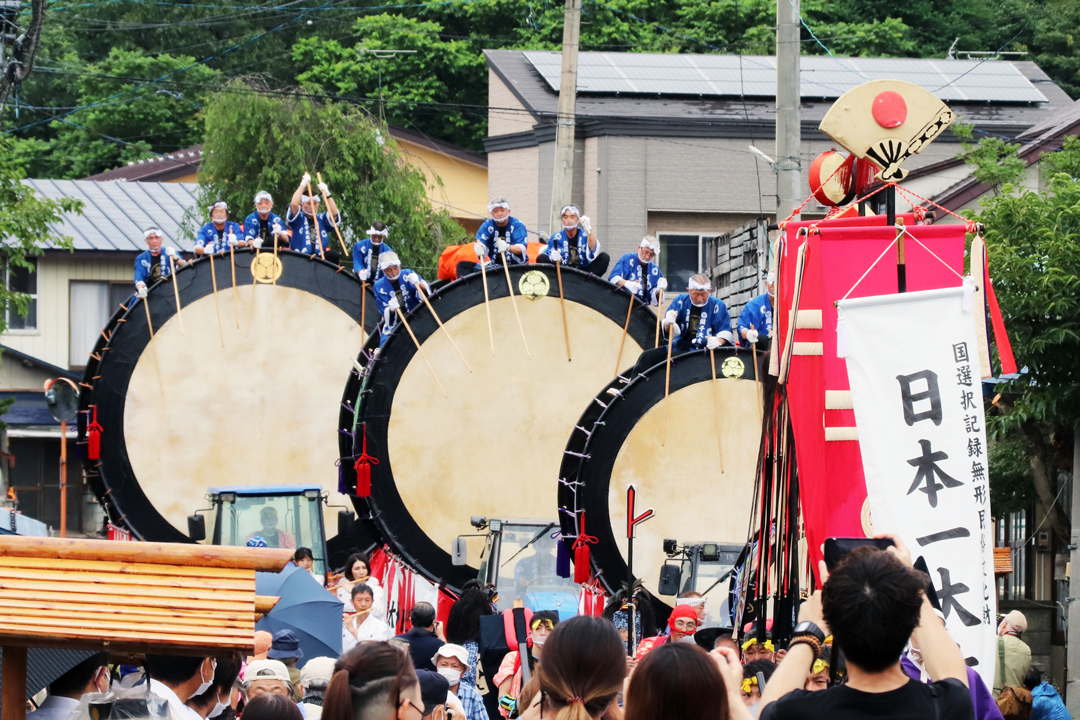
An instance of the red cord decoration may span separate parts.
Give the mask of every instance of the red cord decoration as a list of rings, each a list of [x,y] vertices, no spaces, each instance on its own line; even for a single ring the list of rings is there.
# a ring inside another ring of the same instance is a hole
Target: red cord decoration
[[[371,465],[379,465],[379,459],[367,454],[366,422],[361,425],[363,435],[362,446],[362,453],[357,459],[354,465],[357,477],[356,488],[356,495],[359,497],[371,497]]]
[[[87,428],[87,437],[88,441],[87,456],[90,460],[99,460],[101,456],[101,435],[103,431],[103,427],[97,422],[97,408],[95,404],[92,410],[92,421]]]
[[[591,552],[589,545],[598,543],[598,538],[585,534],[585,513],[581,512],[579,524],[579,534],[573,545],[574,555],[574,583],[585,583],[591,575]]]

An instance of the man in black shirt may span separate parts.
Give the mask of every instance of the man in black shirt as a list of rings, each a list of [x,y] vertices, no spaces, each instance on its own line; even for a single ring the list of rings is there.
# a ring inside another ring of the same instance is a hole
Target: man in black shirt
[[[972,718],[974,713],[968,688],[965,661],[956,643],[949,637],[924,594],[925,579],[911,567],[911,556],[899,537],[890,536],[896,546],[885,551],[864,546],[850,553],[827,579],[823,588],[802,604],[787,655],[771,678],[761,701],[761,720],[793,720],[806,718],[898,720]],[[802,690],[825,637],[831,631],[835,645],[847,658],[848,683],[817,692]],[[901,654],[913,632],[923,653],[924,663],[934,683],[925,685],[909,678],[900,667]]]

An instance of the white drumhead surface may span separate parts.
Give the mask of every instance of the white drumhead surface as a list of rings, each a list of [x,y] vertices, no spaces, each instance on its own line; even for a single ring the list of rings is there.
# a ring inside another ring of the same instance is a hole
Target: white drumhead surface
[[[659,570],[666,558],[661,541],[670,537],[682,544],[713,542],[743,545],[747,538],[760,438],[760,416],[744,411],[759,406],[757,382],[722,378],[716,380],[720,411],[720,428],[725,472],[721,474],[715,419],[712,381],[700,382],[670,393],[666,442],[661,446],[664,405],[663,400],[651,408],[631,431],[618,454],[612,472],[609,491],[609,511],[614,534],[624,560],[626,556],[626,494],[628,485],[635,485],[637,515],[652,507],[656,516],[638,525],[634,545],[634,565],[646,588],[656,596]]]
[[[151,503],[175,527],[186,534],[186,516],[207,505],[204,496],[209,487],[225,485],[269,485],[315,483],[330,493],[330,503],[349,504],[346,497],[337,493],[338,417],[342,388],[361,345],[361,326],[339,308],[310,292],[282,286],[258,285],[249,329],[252,290],[249,282],[238,287],[240,330],[236,326],[231,288],[218,291],[225,348],[220,341],[213,294],[182,307],[183,336],[176,315],[155,331],[153,346],[145,348],[130,379],[124,417],[126,447],[135,476]],[[160,365],[164,395],[159,384],[154,349]],[[228,272],[228,262],[221,262],[218,272]],[[328,523],[337,509],[326,510]]]
[[[388,432],[388,449],[397,488],[411,515],[429,537],[448,552],[455,536],[477,532],[469,523],[471,516],[556,520],[559,470],[565,447],[575,424],[596,394],[613,378],[623,327],[585,305],[566,300],[572,362],[568,362],[557,288],[552,287],[550,295],[533,300],[520,296],[516,299],[532,359],[528,359],[510,299],[505,297],[490,301],[495,353],[491,351],[485,308],[482,303],[444,322],[473,371],[471,375],[441,330],[429,338],[422,347],[450,399],[444,399],[419,353],[411,360],[395,393]],[[634,364],[642,348],[628,336],[620,364],[624,369]],[[469,563],[474,566],[479,562],[482,538],[469,538]],[[393,342],[412,342],[406,334]]]

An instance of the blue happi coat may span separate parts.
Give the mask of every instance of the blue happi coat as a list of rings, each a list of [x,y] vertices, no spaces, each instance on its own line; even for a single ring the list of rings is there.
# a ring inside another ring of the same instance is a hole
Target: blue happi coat
[[[358,273],[363,269],[369,270],[368,282],[375,282],[384,276],[382,269],[378,267],[378,262],[372,262],[374,244],[369,237],[355,243],[352,249],[354,271]],[[379,244],[379,253],[393,252],[392,248],[384,241]]]
[[[399,302],[402,312],[406,313],[411,312],[422,302],[415,287],[404,280],[405,276],[413,271],[403,267],[397,279],[398,287],[395,291],[394,283],[384,275],[374,283],[373,290],[378,310],[383,319],[380,330],[381,331],[380,346],[382,346],[400,322],[396,311],[389,310],[389,304],[392,297],[399,293]]]
[[[487,252],[489,259],[494,260],[498,257],[494,247],[499,236],[499,230],[505,228],[505,240],[510,245],[520,245],[523,249],[523,255],[515,254],[507,250],[508,264],[528,264],[527,245],[527,231],[525,225],[519,220],[511,216],[507,220],[507,224],[501,228],[495,224],[494,219],[490,218],[481,225],[476,234],[476,240],[483,242],[487,247]]]
[[[256,211],[247,216],[244,222],[244,239],[249,243],[262,236],[261,235],[260,213]],[[271,211],[267,217],[267,222],[272,236],[266,240],[271,240],[274,229],[286,230],[286,225],[283,219]]]
[[[720,299],[710,296],[702,308],[696,331],[691,331],[691,311],[694,307],[688,293],[678,296],[670,305],[668,311],[676,311],[676,323],[680,330],[680,334],[675,340],[673,349],[677,352],[704,349],[708,336],[716,336],[724,339],[729,344],[733,344],[734,340],[731,328],[731,321],[727,307]]]
[[[658,281],[664,276],[655,262],[650,262],[646,264],[645,280],[643,281],[642,264],[636,251],[622,255],[612,269],[609,275],[609,280],[616,283],[621,280],[641,283],[642,288],[638,295],[639,299],[648,304],[656,304],[653,300],[653,292],[656,288]]]
[[[239,224],[234,221],[226,221],[220,234],[212,221],[201,227],[196,236],[195,247],[204,247],[207,251],[215,254],[229,251],[228,238],[230,234],[234,234],[238,242],[244,240],[243,230]]]
[[[320,239],[322,244],[322,249],[324,253],[333,249],[332,242],[335,237],[333,228],[327,212],[317,213],[315,217],[319,235],[318,239],[313,232],[307,217],[302,208],[293,216],[291,206],[286,215],[286,221],[292,233],[290,244],[290,249],[308,254],[318,253]],[[340,211],[334,218],[335,223],[340,227],[341,221]]]
[[[742,330],[756,329],[762,337],[772,337],[773,310],[770,296],[766,293],[749,300],[742,310],[738,318],[738,337],[742,340]]]
[[[587,265],[595,260],[600,251],[600,242],[597,240],[595,249],[590,250],[587,235],[583,228],[579,224],[575,238],[569,238],[565,229],[558,231],[551,236],[546,247],[542,252],[549,257],[552,250],[557,250],[562,254],[564,263],[570,267],[580,268],[582,264]],[[571,262],[571,248],[576,252],[576,262]]]
[[[148,287],[158,280],[168,278],[173,269],[173,264],[171,259],[162,248],[157,255],[153,255],[149,249],[142,252],[136,257],[134,267],[134,280],[136,284],[143,283]],[[154,277],[154,266],[159,268],[159,277]]]

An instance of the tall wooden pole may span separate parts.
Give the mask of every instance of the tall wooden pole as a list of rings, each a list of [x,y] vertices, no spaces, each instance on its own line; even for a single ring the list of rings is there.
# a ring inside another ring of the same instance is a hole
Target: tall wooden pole
[[[67,422],[62,420],[60,424],[60,442],[61,446],[60,461],[60,538],[66,538],[67,515],[67,476],[66,472],[67,458],[67,439],[66,434],[67,426]],[[2,717],[7,717],[6,714]]]
[[[26,720],[27,648],[23,647],[4,646],[3,651],[2,683],[3,688],[0,703],[0,716],[5,720]]]
[[[561,228],[560,208],[571,203],[573,181],[578,54],[581,8],[581,0],[565,0],[565,6],[562,48],[562,65],[558,106],[553,181],[550,209],[549,234],[553,234]]]
[[[801,197],[801,116],[800,71],[801,40],[800,33],[800,0],[777,0],[777,23],[776,46],[777,50],[776,145],[775,150],[778,204],[777,209],[777,222],[783,221],[799,204]]]

